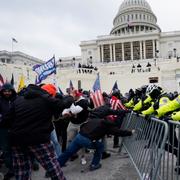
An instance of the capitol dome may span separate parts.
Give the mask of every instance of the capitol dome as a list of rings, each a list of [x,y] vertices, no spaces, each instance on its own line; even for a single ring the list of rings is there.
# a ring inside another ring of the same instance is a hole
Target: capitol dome
[[[151,31],[157,30],[160,32],[161,30],[157,24],[157,19],[155,15],[152,11],[150,6],[146,0],[124,0],[122,4],[121,4],[118,12],[115,18],[114,19],[113,24],[114,26],[110,34],[120,35],[128,33],[138,33],[142,31],[146,32]]]

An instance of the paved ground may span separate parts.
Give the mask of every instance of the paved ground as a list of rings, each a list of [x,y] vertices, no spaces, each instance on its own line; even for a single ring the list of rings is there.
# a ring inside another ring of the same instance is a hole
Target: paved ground
[[[111,157],[104,160],[102,160],[102,168],[92,172],[91,173],[88,169],[89,164],[92,157],[92,153],[87,154],[87,158],[88,162],[87,165],[83,166],[80,163],[79,159],[76,159],[78,160],[72,162],[68,162],[66,167],[63,168],[63,171],[67,179],[68,180],[138,180],[138,177],[136,172],[133,166],[130,161],[129,157],[125,154],[119,154],[117,149],[110,148],[113,146],[109,140],[109,149],[108,149],[111,154]],[[38,171],[32,173],[32,180],[42,180],[46,179],[44,176],[45,172],[42,168]],[[1,172],[5,170],[0,169]],[[83,170],[84,172],[81,171]]]

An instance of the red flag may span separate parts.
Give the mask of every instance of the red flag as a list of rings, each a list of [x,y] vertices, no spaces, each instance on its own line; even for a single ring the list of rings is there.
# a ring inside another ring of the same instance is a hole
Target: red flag
[[[110,101],[111,107],[113,110],[124,109],[122,110],[127,110],[125,106],[122,104],[121,100],[114,96],[113,95]]]

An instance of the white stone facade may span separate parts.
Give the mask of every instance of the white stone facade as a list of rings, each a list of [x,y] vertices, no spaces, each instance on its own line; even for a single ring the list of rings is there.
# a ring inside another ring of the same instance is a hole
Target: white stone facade
[[[146,84],[155,83],[163,87],[167,91],[180,91],[180,85],[180,31],[172,32],[161,32],[160,28],[157,24],[157,19],[151,9],[150,5],[144,0],[124,0],[118,11],[118,12],[114,19],[113,24],[114,26],[110,32],[110,35],[100,36],[93,40],[87,41],[83,41],[80,43],[81,53],[81,57],[74,57],[60,58],[57,62],[57,76],[51,76],[44,82],[53,82],[56,78],[56,84],[64,91],[69,86],[69,82],[71,79],[75,88],[82,88],[87,90],[91,90],[97,74],[99,71],[102,90],[105,91],[110,92],[115,81],[117,80],[120,89],[123,93],[127,92],[130,88],[134,89]],[[28,62],[18,57],[17,58],[14,65],[10,65],[8,61],[0,63],[0,73],[4,75],[7,79],[10,79],[13,72],[15,74],[15,80],[19,80],[19,75],[24,74],[27,83],[34,83],[36,74],[32,70],[33,63],[38,64],[33,59],[32,61],[28,59]],[[2,56],[0,51],[0,61]]]
[[[144,0],[124,0],[119,9],[117,14],[114,19],[113,24],[114,26],[109,35],[103,36],[98,36],[97,39],[89,41],[82,41],[80,45],[82,54],[82,62],[88,64],[90,57],[92,64],[99,67],[103,75],[102,80],[102,84],[111,84],[111,88],[113,82],[103,83],[103,81],[105,74],[107,68],[109,72],[114,72],[111,76],[112,81],[117,80],[123,92],[127,91],[130,88],[136,88],[144,84],[148,84],[151,82],[156,82],[168,91],[179,91],[179,75],[178,75],[180,67],[179,59],[180,53],[180,31],[172,32],[161,32],[160,28],[157,24],[157,19],[151,9],[150,5]],[[140,72],[130,73],[132,66],[137,72],[137,66],[139,64],[143,67]],[[151,66],[151,71],[146,71],[146,66],[149,62]],[[109,77],[105,77],[106,81]],[[152,81],[152,79],[156,79],[156,81]]]
[[[4,50],[2,51],[0,51],[0,62],[3,63],[12,64],[25,65],[32,66],[38,64],[42,64],[43,62],[43,61],[39,59],[28,55],[24,53],[17,51],[13,52],[9,52]]]

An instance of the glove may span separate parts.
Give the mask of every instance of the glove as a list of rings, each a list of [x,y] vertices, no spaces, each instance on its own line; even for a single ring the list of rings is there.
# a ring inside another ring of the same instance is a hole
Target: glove
[[[167,116],[162,119],[162,120],[168,123],[169,123],[170,120],[173,120],[168,116]]]
[[[151,120],[151,116],[149,115],[145,115],[145,120],[150,121]]]
[[[136,116],[139,117],[140,115],[140,113],[138,112],[136,112]]]

